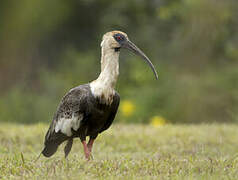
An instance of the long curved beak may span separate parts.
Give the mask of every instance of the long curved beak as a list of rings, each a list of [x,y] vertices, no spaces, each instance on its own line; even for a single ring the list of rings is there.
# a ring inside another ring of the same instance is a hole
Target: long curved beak
[[[154,66],[150,60],[137,46],[129,40],[126,41],[126,42],[121,45],[121,47],[131,50],[131,51],[140,56],[146,61],[152,70],[156,78],[157,79],[158,79],[158,75],[154,67]]]

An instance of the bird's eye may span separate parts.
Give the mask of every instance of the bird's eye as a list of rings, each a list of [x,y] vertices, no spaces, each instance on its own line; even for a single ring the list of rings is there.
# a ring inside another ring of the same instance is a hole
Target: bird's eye
[[[116,40],[116,41],[120,42],[124,40],[124,36],[120,34],[115,34],[114,37]]]
[[[118,41],[119,40],[123,39],[119,36],[116,37]]]

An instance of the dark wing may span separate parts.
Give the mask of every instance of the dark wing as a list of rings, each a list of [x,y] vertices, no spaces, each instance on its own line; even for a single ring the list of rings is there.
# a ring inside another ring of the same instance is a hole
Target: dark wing
[[[108,119],[103,127],[100,131],[99,133],[100,133],[108,129],[111,125],[116,115],[120,102],[120,97],[118,93],[116,91],[115,94],[113,98],[114,98],[113,101],[112,106],[111,104],[112,109]]]
[[[76,131],[79,129],[80,125],[80,121],[82,121],[84,117],[85,112],[87,112],[87,99],[90,92],[90,88],[89,85],[82,85],[72,89],[65,95],[61,101],[55,114],[53,120],[45,137],[45,141],[44,143],[45,147],[43,151],[42,152],[45,156],[49,157],[55,153],[58,147],[63,141],[72,139],[72,130]]]
[[[89,96],[90,92],[90,88],[89,85],[82,85],[72,89],[63,97],[55,115],[50,128],[50,132],[54,131],[59,132],[59,131],[63,133],[68,136],[72,136],[71,135],[72,132],[68,131],[70,129],[66,129],[66,127],[70,127],[74,129],[76,131],[79,125],[78,123],[83,119],[83,115],[87,110],[88,106],[87,105],[87,100]],[[62,128],[64,124],[65,128]]]

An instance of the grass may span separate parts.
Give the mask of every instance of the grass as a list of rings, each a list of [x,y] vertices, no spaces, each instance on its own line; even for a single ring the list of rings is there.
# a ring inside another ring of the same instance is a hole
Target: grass
[[[34,162],[42,148],[44,136],[48,126],[43,124],[34,125],[0,124],[0,179],[102,179],[185,179],[238,179],[238,125],[221,125],[217,124],[209,125],[169,125],[158,128],[147,125],[127,125],[117,124],[99,136],[95,143],[93,155],[94,159],[88,162],[84,159],[82,146],[79,140],[75,140],[72,151],[66,161],[64,157],[62,146],[53,157],[48,159],[42,156],[37,162]]]

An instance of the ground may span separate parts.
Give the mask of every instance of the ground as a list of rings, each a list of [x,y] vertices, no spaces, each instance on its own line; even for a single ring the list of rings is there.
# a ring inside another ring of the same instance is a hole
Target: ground
[[[51,158],[44,158],[42,155],[36,163],[35,160],[43,147],[44,134],[46,133],[48,126],[44,124],[30,125],[6,124],[0,124],[0,179],[85,179],[148,179],[238,179],[238,125],[224,125],[219,124],[205,125],[167,125],[160,127],[155,127],[148,125],[128,125],[116,124],[99,136],[95,143],[93,151],[94,159],[88,162],[84,159],[82,146],[79,140],[75,140],[72,151],[66,161],[64,158],[63,147],[60,147],[57,153]]]

